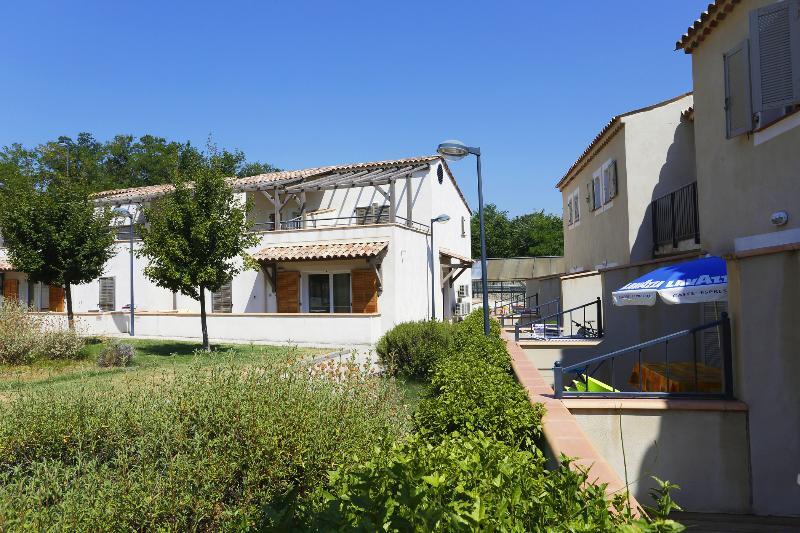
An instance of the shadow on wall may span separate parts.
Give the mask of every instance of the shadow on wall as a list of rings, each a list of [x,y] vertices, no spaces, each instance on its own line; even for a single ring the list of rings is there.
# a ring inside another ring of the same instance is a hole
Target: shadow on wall
[[[696,180],[694,133],[693,124],[682,119],[675,131],[673,141],[668,150],[666,160],[659,172],[659,177],[648,202],[645,213],[635,239],[631,247],[631,262],[643,261],[652,259],[653,253],[652,219],[651,202]],[[636,201],[628,194],[629,202]],[[641,197],[640,202],[646,199]]]

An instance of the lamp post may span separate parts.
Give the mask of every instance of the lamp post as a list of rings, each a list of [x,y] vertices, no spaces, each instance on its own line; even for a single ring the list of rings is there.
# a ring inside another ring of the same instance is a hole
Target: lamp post
[[[67,177],[69,177],[70,155],[70,143],[66,141],[61,141],[57,143],[60,146],[66,148],[67,156],[67,160],[66,171]]]
[[[135,336],[135,325],[134,320],[135,316],[134,293],[134,221],[134,217],[128,209],[120,208],[112,208],[112,212],[119,215],[124,216],[129,218],[130,222],[129,246],[130,250],[130,320],[130,325],[129,332],[130,336]]]
[[[484,322],[484,332],[487,337],[490,333],[487,272],[484,220],[484,210],[482,186],[481,163],[481,152],[479,147],[469,147],[460,141],[454,140],[449,140],[438,145],[437,152],[449,160],[459,160],[470,154],[475,155],[477,160],[477,177],[479,204],[479,222],[481,257],[481,272]]]
[[[434,241],[434,229],[435,223],[445,223],[451,219],[448,214],[441,214],[440,215],[432,219],[430,224],[431,232],[431,319],[435,320],[436,316],[435,309],[436,309],[435,302],[436,281],[437,277],[435,275],[435,264]]]

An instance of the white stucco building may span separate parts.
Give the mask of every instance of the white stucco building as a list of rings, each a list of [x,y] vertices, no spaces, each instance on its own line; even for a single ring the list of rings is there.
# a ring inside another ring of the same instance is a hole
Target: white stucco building
[[[470,210],[446,162],[437,155],[390,161],[350,164],[271,173],[232,180],[234,191],[253,205],[249,215],[261,242],[248,252],[259,262],[259,269],[244,271],[219,292],[207,296],[209,334],[212,339],[332,346],[373,344],[384,332],[400,322],[430,318],[433,304],[436,317],[448,319],[468,312],[471,299],[470,276]],[[73,306],[85,328],[94,334],[129,332],[129,252],[127,220],[120,217],[115,252],[100,280],[73,287]],[[144,259],[135,259],[134,274],[137,335],[176,338],[200,338],[199,302],[156,286],[143,275]],[[100,192],[95,198],[99,204],[128,209],[141,224],[141,207],[170,192],[172,187],[164,185]],[[430,220],[442,214],[450,216],[448,223],[436,223],[431,244]]]

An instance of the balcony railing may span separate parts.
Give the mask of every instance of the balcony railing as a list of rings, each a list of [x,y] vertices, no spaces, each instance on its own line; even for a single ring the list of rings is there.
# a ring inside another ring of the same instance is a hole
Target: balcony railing
[[[697,183],[693,182],[651,202],[653,245],[655,254],[662,246],[670,245],[674,248],[678,248],[678,243],[692,238],[697,245],[700,241],[699,234]]]
[[[345,217],[327,217],[321,218],[307,217],[304,225],[301,217],[298,217],[286,220],[281,220],[279,227],[280,230],[317,229],[321,228],[348,227],[378,224],[389,224],[389,216],[382,215],[378,218],[370,216],[364,217],[354,215]],[[414,221],[409,222],[406,218],[399,216],[395,216],[396,224],[410,227],[415,230],[427,233],[430,231],[429,225]],[[276,230],[276,225],[274,221],[255,222],[252,230],[257,232],[272,231]]]

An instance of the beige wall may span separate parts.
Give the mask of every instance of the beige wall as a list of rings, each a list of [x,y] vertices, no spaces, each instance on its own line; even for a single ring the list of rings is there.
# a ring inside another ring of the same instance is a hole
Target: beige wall
[[[565,264],[567,271],[591,270],[603,266],[620,265],[649,259],[652,255],[652,234],[649,206],[651,201],[695,180],[694,132],[692,123],[682,120],[681,113],[693,104],[692,96],[688,95],[665,104],[620,118],[623,127],[561,191],[564,216],[565,248]],[[592,212],[586,198],[590,193],[592,176],[606,161],[617,160],[617,196],[605,208]],[[581,216],[578,224],[568,225],[567,202],[578,186]]]
[[[630,250],[628,238],[627,190],[625,137],[627,132],[623,129],[593,158],[585,168],[562,189],[562,208],[564,223],[565,267],[568,272],[594,269],[598,264],[623,264],[629,262]],[[592,212],[586,198],[589,193],[593,173],[605,162],[611,159],[617,159],[618,194],[605,209]],[[580,187],[579,197],[580,205],[580,222],[571,226],[567,224],[568,210],[567,206],[568,196]]]
[[[754,135],[743,135],[727,141],[725,127],[723,54],[749,36],[748,12],[756,7],[775,3],[771,0],[750,0],[740,4],[711,32],[694,52],[692,64],[694,84],[696,150],[699,155],[697,163],[701,241],[704,247],[716,255],[734,250],[733,238],[759,234],[780,232],[800,226],[800,127],[789,130],[768,141],[756,146]],[[779,210],[789,211],[789,223],[778,230],[770,224],[770,215]]]
[[[598,272],[561,277],[561,291],[562,295],[561,310],[568,310],[595,301],[602,293],[601,279]],[[571,314],[564,315],[562,325],[565,329],[567,334],[570,334],[570,325],[572,320],[583,323],[584,319],[593,321],[593,326],[598,328],[596,306],[591,306],[582,311],[575,311]]]
[[[628,240],[630,244],[630,262],[649,260],[652,256],[652,224],[649,207],[650,202],[695,180],[694,128],[692,122],[681,119],[681,113],[694,103],[690,95],[646,112],[625,117],[625,127],[627,180],[626,184],[628,219]]]
[[[800,515],[800,328],[798,324],[798,299],[800,295],[800,250],[728,261],[729,289],[729,305],[732,322],[735,395],[749,405],[750,439],[753,485],[754,511],[760,514],[781,514]]]
[[[655,505],[647,492],[656,485],[651,475],[680,485],[680,489],[672,493],[672,498],[688,512],[748,513],[750,509],[750,489],[748,477],[747,412],[714,410],[632,409],[573,409],[570,403],[570,411],[596,448],[621,478],[631,483],[631,491],[637,500],[646,505]]]

